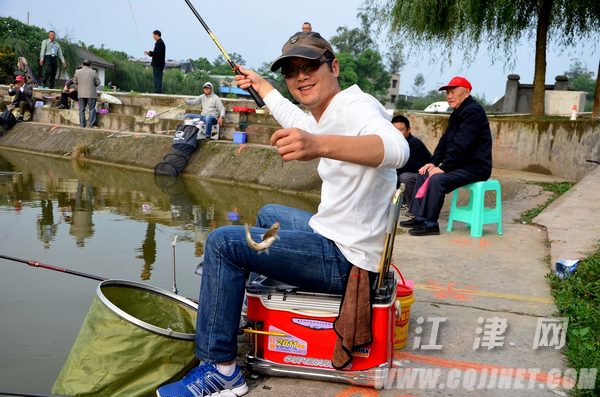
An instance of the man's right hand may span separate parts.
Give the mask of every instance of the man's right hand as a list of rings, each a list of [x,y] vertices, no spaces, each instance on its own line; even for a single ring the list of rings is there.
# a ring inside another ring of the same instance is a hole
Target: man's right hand
[[[239,87],[243,89],[247,89],[252,86],[254,88],[261,98],[263,98],[270,92],[274,89],[272,85],[254,71],[243,67],[238,64],[238,70],[243,74],[235,76],[236,83]]]
[[[427,174],[431,169],[435,168],[434,164],[430,163],[428,163],[421,167],[418,171],[419,174],[422,175]]]
[[[44,59],[40,59],[39,64],[40,66],[44,64]]]

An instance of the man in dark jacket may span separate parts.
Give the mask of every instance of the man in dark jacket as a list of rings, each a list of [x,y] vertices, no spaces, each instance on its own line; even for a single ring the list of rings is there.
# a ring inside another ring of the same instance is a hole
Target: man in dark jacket
[[[412,227],[408,233],[414,236],[439,235],[438,219],[446,194],[462,186],[479,181],[487,180],[491,174],[492,166],[492,144],[491,133],[487,117],[484,110],[470,95],[472,87],[469,81],[463,77],[456,76],[446,85],[439,90],[445,90],[448,103],[454,110],[449,119],[448,125],[437,146],[432,157],[431,162],[420,168],[415,187],[416,193],[409,210],[415,217],[409,220],[400,222],[402,227]],[[423,196],[419,198],[419,189],[427,182]]]
[[[19,112],[15,115],[18,122],[19,121],[27,121],[31,119],[34,106],[33,96],[32,98],[33,91],[33,87],[25,82],[25,77],[21,75],[17,75],[13,84],[10,84],[8,91],[9,96],[14,96],[14,99],[8,108],[12,111],[19,108]]]
[[[401,115],[397,115],[392,118],[392,123],[403,135],[409,144],[410,152],[410,156],[407,162],[403,167],[396,170],[397,176],[397,188],[403,182],[405,186],[404,197],[404,203],[410,207],[414,194],[414,189],[419,169],[423,166],[431,161],[431,153],[420,139],[411,134],[410,122],[407,117]]]
[[[154,93],[162,93],[162,83],[163,71],[165,67],[166,47],[161,37],[161,32],[158,30],[153,31],[153,32],[153,37],[155,41],[155,45],[153,51],[145,51],[144,53],[152,58],[151,65],[153,69],[154,83]]]

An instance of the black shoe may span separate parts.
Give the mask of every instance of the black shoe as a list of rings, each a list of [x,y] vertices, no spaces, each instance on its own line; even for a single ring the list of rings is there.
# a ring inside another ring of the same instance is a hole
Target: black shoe
[[[422,236],[435,235],[439,235],[440,233],[439,225],[437,225],[429,227],[423,224],[421,226],[413,228],[408,231],[409,234],[413,236]]]
[[[402,227],[412,227],[422,225],[424,224],[424,221],[417,220],[416,218],[411,218],[411,219],[404,221],[402,221],[398,224]]]
[[[17,122],[22,122],[24,119],[23,115],[19,115],[16,119]]]

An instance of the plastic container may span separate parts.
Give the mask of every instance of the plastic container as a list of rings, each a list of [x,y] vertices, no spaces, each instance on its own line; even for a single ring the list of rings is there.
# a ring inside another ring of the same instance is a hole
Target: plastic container
[[[233,136],[233,142],[236,143],[241,144],[246,143],[247,139],[247,134],[244,132],[234,131]]]
[[[396,294],[396,300],[400,308],[400,315],[396,317],[394,327],[394,349],[398,350],[402,349],[406,346],[408,337],[410,314],[411,307],[414,302],[414,296],[413,292],[414,284],[414,280],[405,280],[402,274],[396,266],[392,265],[395,271],[399,276]]]

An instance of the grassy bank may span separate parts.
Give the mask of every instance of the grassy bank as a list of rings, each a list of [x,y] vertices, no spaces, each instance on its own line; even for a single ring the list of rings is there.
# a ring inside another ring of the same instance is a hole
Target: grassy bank
[[[597,250],[578,264],[575,273],[563,279],[554,274],[548,274],[552,294],[558,309],[558,316],[568,318],[567,338],[564,352],[569,362],[568,366],[577,370],[578,374],[586,372],[595,377],[595,385],[590,389],[572,389],[572,396],[600,396],[600,375],[592,372],[600,368],[600,245]],[[517,221],[523,223],[529,223],[554,201],[572,187],[574,183],[566,182],[549,183],[541,182],[530,182],[533,184],[541,186],[543,190],[553,193],[544,203],[523,213]]]
[[[559,197],[570,189],[575,183],[569,182],[555,182],[551,183],[541,182],[530,182],[529,183],[541,186],[543,190],[547,191],[552,192],[552,196],[546,200],[546,202],[538,206],[523,213],[520,218],[515,221],[522,223],[531,223],[533,218],[540,214],[544,209]]]
[[[562,279],[553,274],[548,276],[551,287],[551,291],[559,311],[559,316],[569,318],[566,349],[565,354],[569,361],[569,366],[578,370],[600,368],[600,247],[598,250],[585,259],[580,261],[574,274]],[[573,396],[600,396],[600,376],[597,376],[594,390],[573,390]]]

